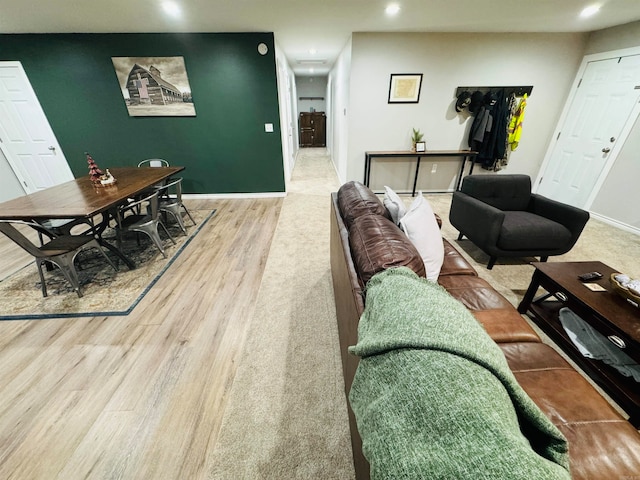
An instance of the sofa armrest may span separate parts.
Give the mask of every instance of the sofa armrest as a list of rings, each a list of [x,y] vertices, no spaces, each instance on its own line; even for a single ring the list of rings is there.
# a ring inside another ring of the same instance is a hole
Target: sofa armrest
[[[450,223],[462,234],[466,236],[474,243],[481,248],[488,245],[496,246],[505,216],[504,212],[494,207],[464,193],[457,191],[453,194],[449,217]]]
[[[575,244],[590,217],[589,212],[573,206],[553,200],[537,194],[532,194],[528,210],[533,213],[554,221],[564,226],[571,232],[572,238],[571,245]]]

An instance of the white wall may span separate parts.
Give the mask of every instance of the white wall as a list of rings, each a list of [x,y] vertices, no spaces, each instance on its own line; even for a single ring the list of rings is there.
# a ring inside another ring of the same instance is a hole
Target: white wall
[[[297,76],[296,81],[298,112],[309,112],[313,111],[322,112],[326,112],[326,99],[327,77]],[[308,98],[314,98],[310,101]]]
[[[26,195],[6,158],[0,149],[0,202],[10,200],[19,196]]]
[[[583,55],[588,33],[554,34],[378,33],[354,33],[352,40],[348,131],[349,135],[346,180],[363,180],[364,151],[409,150],[411,127],[422,129],[429,150],[468,149],[466,138],[471,119],[455,112],[455,90],[459,86],[534,85],[533,93],[528,103],[520,146],[512,155],[506,172],[528,174],[535,177],[543,159],[546,148]],[[419,104],[387,104],[390,73],[424,73]],[[453,179],[445,177],[440,189],[450,189]],[[403,172],[395,181],[405,181],[413,177]],[[449,164],[448,175],[455,175],[458,166]],[[407,186],[391,185],[399,190]]]
[[[330,90],[328,94],[331,103],[329,124],[331,125],[330,141],[327,145],[335,167],[340,183],[345,183],[348,179],[348,149],[349,133],[348,120],[351,113],[349,104],[350,100],[350,82],[352,42],[350,38],[337,59],[329,75],[328,86]]]

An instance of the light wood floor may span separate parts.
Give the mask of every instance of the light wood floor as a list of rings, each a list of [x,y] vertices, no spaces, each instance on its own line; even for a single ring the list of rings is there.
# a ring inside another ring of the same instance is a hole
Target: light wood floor
[[[190,209],[218,208],[214,216],[129,316],[19,321],[0,321],[0,479],[170,479],[191,480],[207,478],[209,454],[216,442],[228,394],[234,377],[283,199],[237,199],[231,200],[186,201]],[[30,259],[0,234],[0,278]]]

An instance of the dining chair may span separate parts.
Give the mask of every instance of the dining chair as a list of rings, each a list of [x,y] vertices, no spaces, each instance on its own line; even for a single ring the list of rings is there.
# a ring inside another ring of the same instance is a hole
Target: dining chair
[[[121,206],[116,209],[116,236],[118,248],[121,248],[123,235],[128,232],[137,232],[146,234],[160,251],[165,258],[167,257],[158,230],[158,225],[160,225],[174,245],[176,243],[164,224],[160,215],[158,196],[157,191],[139,200],[131,202]]]
[[[14,220],[0,220],[0,231],[35,258],[41,282],[43,297],[47,297],[47,290],[43,272],[42,265],[49,262],[58,267],[79,297],[83,297],[74,263],[75,259],[79,252],[86,248],[96,248],[113,268],[117,271],[116,265],[109,259],[96,239],[89,235],[56,235],[43,227],[39,223]],[[27,226],[36,230],[40,234],[51,239],[39,247],[35,244],[15,226],[20,225]]]
[[[137,166],[140,167],[166,167],[170,166],[169,162],[163,159],[155,158],[151,159],[147,159],[139,162]]]
[[[174,218],[185,235],[187,234],[181,210],[183,209],[194,225],[196,225],[196,223],[189,211],[182,201],[182,177],[178,178],[172,179],[163,187],[159,193],[159,208],[162,213],[169,214]]]

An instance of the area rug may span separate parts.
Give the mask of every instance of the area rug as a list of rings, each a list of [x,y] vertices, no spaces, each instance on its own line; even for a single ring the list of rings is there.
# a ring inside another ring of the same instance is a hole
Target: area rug
[[[160,228],[167,259],[166,259],[144,233],[138,240],[135,235],[125,237],[122,249],[137,267],[132,270],[108,250],[107,254],[118,267],[117,273],[95,249],[81,251],[75,261],[83,296],[79,297],[58,269],[44,272],[48,296],[42,297],[40,280],[35,263],[31,262],[21,269],[0,281],[0,320],[36,319],[97,316],[123,316],[129,314],[215,213],[215,210],[195,210],[190,212],[197,224],[195,226],[187,218],[185,224],[187,231],[186,237],[174,222],[169,223],[169,231],[177,244],[173,245]],[[108,229],[102,237],[115,244],[114,233]]]

